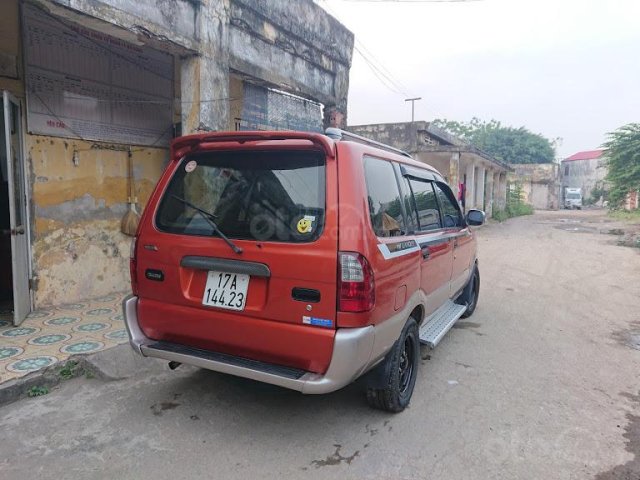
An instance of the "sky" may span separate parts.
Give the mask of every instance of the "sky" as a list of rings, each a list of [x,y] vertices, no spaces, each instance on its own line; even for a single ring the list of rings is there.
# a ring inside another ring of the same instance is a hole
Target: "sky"
[[[415,105],[415,119],[428,121],[438,118],[468,122],[474,116],[484,120],[496,119],[509,126],[523,126],[550,139],[561,138],[556,155],[561,159],[582,150],[597,149],[605,140],[606,134],[625,124],[640,121],[640,0],[483,0],[453,3],[414,1],[318,0],[319,4],[337,18],[355,34],[357,48],[393,80],[385,85],[376,75],[360,53],[355,50],[350,75],[348,118],[349,125],[411,121],[411,106],[404,98],[423,97]]]

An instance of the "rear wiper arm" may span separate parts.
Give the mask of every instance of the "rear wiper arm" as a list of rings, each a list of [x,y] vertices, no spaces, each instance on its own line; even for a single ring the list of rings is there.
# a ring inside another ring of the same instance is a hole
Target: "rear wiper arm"
[[[235,253],[240,254],[244,251],[236,245],[222,232],[214,221],[215,215],[207,211],[176,195],[172,195],[173,198],[179,201],[190,208],[194,210],[201,215],[214,230],[229,246]]]

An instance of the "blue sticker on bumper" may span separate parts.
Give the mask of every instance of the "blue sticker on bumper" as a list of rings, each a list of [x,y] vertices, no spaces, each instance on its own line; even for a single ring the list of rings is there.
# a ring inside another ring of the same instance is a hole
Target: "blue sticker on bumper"
[[[333,326],[333,321],[329,319],[316,318],[316,317],[303,316],[302,319],[303,323],[305,324],[324,327],[329,327],[329,328]]]

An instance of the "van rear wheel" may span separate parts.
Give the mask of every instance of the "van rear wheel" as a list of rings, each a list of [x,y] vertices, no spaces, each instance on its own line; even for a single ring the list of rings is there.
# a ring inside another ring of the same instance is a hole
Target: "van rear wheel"
[[[368,403],[371,407],[395,413],[403,411],[409,404],[415,386],[420,352],[418,327],[414,318],[410,317],[405,325],[399,338],[379,368],[380,370],[379,385],[383,388],[369,387],[366,394]]]

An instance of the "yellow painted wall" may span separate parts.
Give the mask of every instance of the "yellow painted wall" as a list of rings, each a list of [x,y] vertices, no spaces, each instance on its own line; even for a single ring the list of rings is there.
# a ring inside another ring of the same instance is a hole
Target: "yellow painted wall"
[[[128,259],[131,239],[120,232],[120,221],[127,209],[127,152],[118,150],[126,147],[121,145],[92,143],[67,139],[29,135],[27,139],[27,162],[31,169],[32,187],[32,211],[34,215],[33,256],[36,281],[35,299],[38,306],[79,301],[113,292],[127,290],[129,285]],[[132,149],[136,193],[139,203],[138,212],[142,211],[168,159],[167,149],[133,147]],[[77,166],[74,162],[74,151],[77,152]]]

